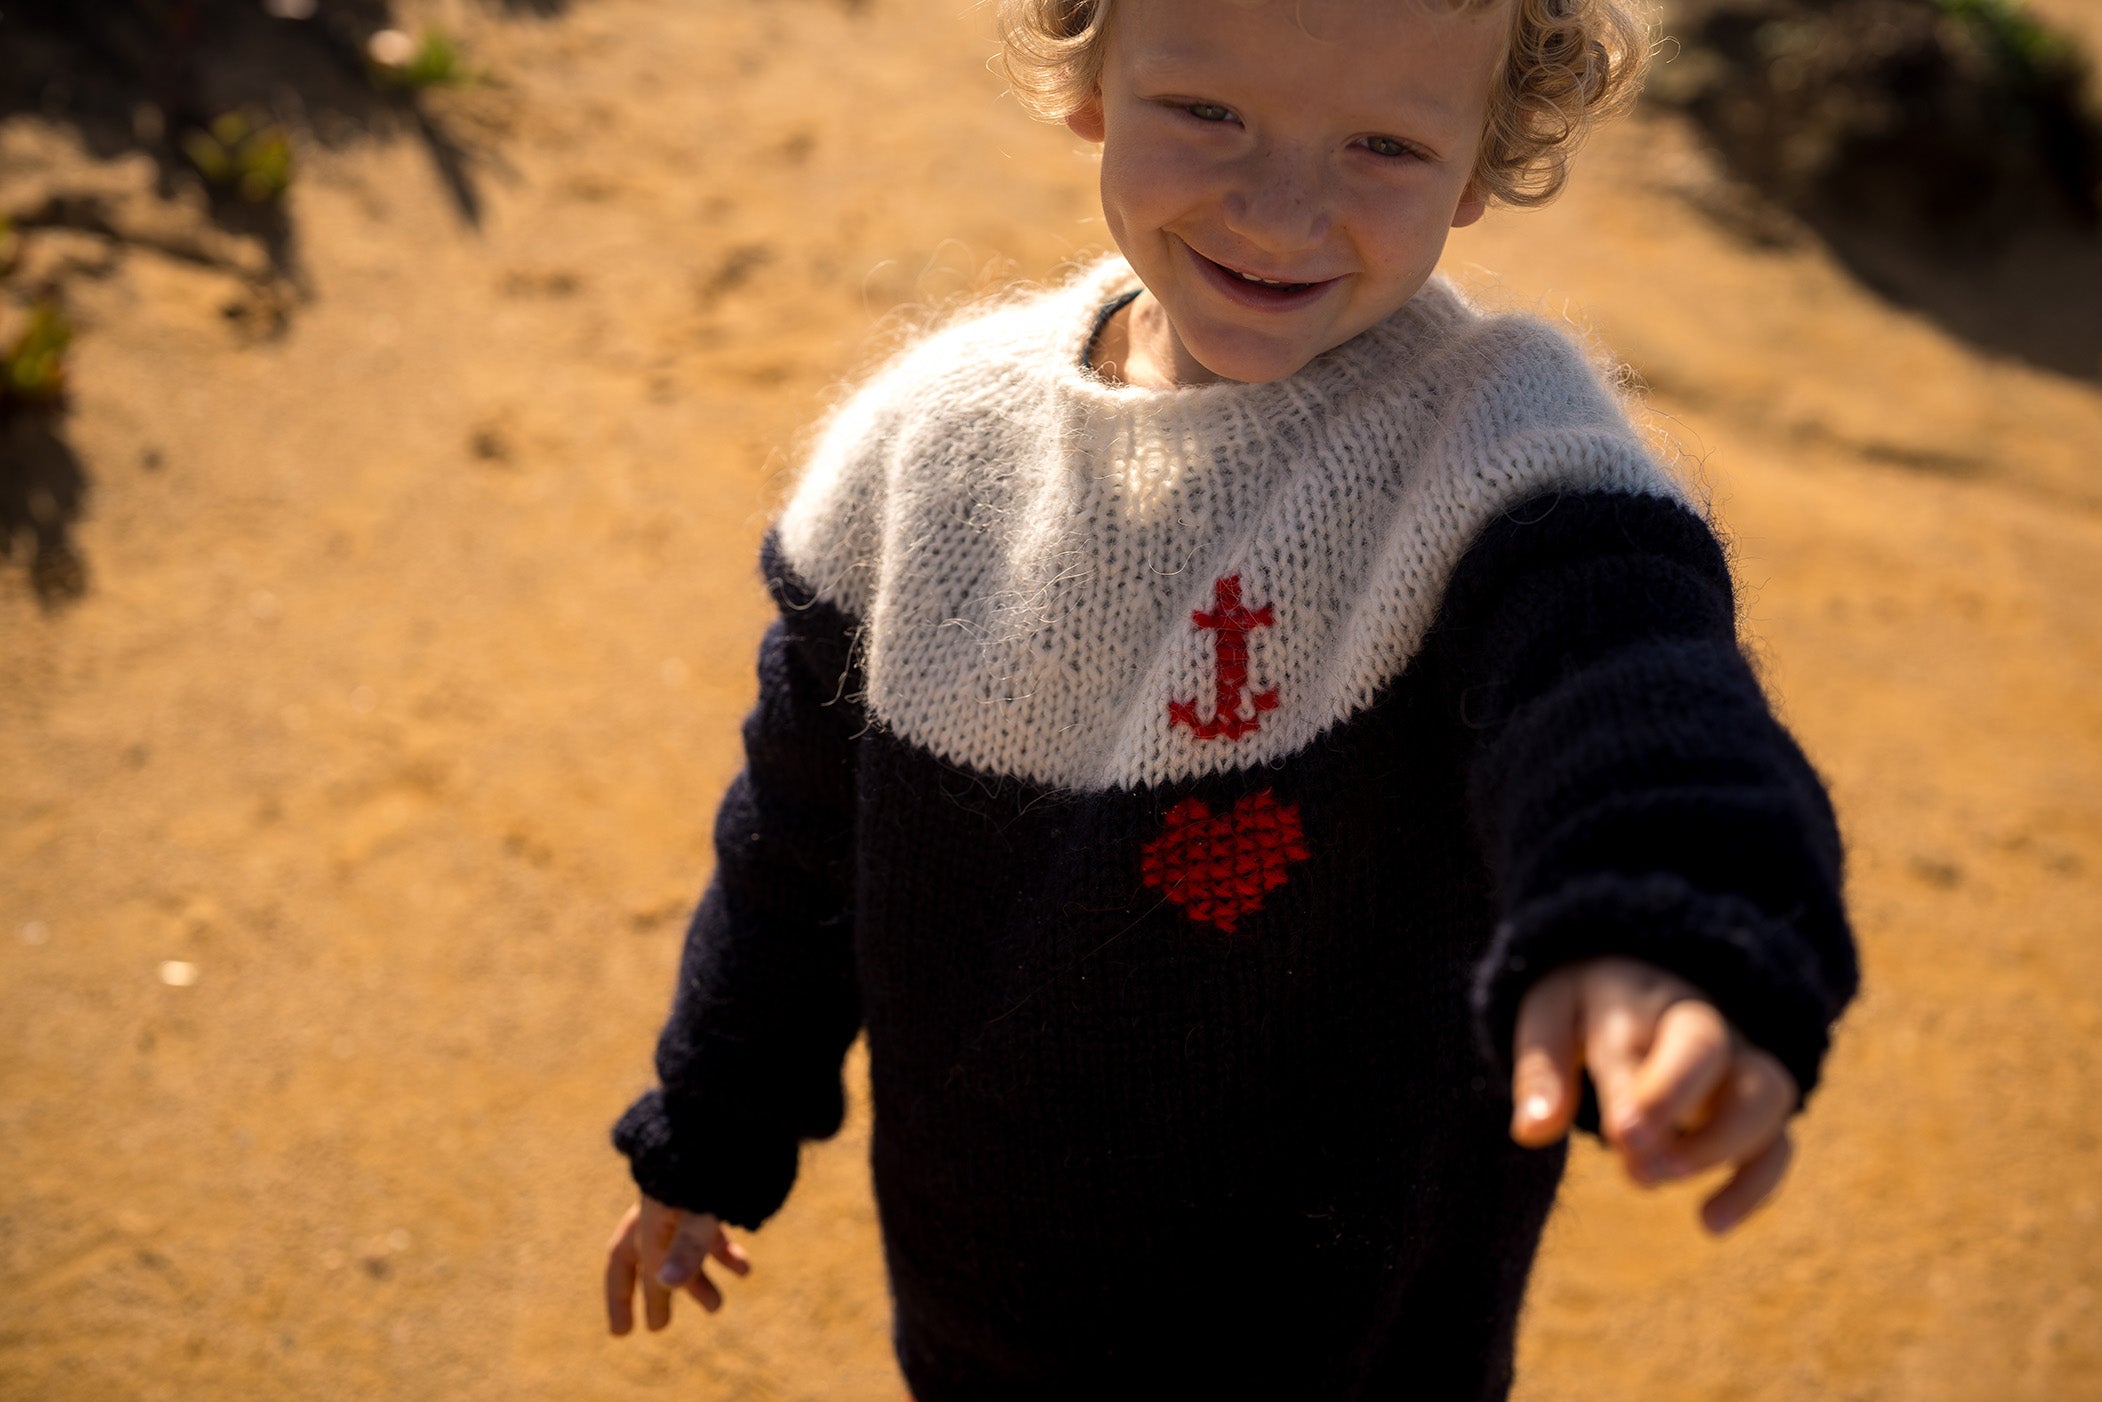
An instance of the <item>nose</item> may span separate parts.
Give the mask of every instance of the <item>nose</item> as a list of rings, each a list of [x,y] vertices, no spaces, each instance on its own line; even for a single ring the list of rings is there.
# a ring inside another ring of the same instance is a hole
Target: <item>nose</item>
[[[1252,152],[1235,168],[1222,204],[1225,223],[1231,231],[1266,252],[1288,253],[1313,248],[1326,239],[1332,223],[1325,172],[1320,161],[1307,152],[1276,142]]]

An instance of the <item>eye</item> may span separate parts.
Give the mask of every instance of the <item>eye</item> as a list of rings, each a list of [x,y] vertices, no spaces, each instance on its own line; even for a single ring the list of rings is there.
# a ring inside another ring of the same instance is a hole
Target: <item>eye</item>
[[[1406,143],[1391,137],[1379,136],[1364,137],[1363,144],[1366,149],[1379,156],[1391,159],[1419,156],[1421,152]]]
[[[1217,104],[1204,102],[1184,103],[1184,110],[1197,119],[1209,123],[1219,123],[1232,120],[1233,113],[1225,107]]]

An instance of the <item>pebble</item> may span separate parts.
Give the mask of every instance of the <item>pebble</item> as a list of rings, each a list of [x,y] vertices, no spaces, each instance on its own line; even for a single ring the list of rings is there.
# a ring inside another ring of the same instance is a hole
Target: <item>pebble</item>
[[[374,63],[383,67],[396,68],[406,66],[414,57],[417,47],[415,41],[406,33],[396,29],[382,29],[371,36],[367,44],[367,54]]]

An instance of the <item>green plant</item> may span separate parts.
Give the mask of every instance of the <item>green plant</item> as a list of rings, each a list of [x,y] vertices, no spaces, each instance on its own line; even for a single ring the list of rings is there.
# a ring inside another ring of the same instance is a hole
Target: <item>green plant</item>
[[[260,205],[280,199],[291,184],[295,167],[291,143],[283,128],[246,111],[230,111],[217,117],[209,128],[190,131],[180,142],[185,156],[212,187]]]
[[[0,358],[0,402],[40,406],[52,404],[63,396],[65,385],[65,353],[73,331],[57,304],[47,301],[32,305],[27,325]]]
[[[2029,84],[2043,76],[2076,66],[2079,53],[2072,40],[2042,23],[2013,0],[1932,0],[1937,11],[1968,24],[1984,40],[2002,67]]]
[[[383,85],[418,90],[432,87],[460,85],[472,78],[453,39],[442,29],[426,28],[416,40],[398,30],[384,30],[373,35],[366,48],[375,78]]]

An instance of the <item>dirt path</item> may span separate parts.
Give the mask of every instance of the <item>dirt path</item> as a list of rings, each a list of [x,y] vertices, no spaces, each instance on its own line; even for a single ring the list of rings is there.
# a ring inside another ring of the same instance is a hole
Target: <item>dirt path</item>
[[[790,1206],[751,1245],[760,1267],[721,1317],[614,1344],[598,1322],[597,1256],[628,1193],[604,1125],[640,1084],[743,711],[763,609],[750,561],[795,443],[891,308],[974,286],[997,264],[1037,277],[1100,240],[1088,162],[1064,134],[1028,125],[983,71],[982,18],[895,4],[721,7],[587,0],[546,21],[454,13],[495,84],[459,100],[488,147],[484,226],[466,229],[413,144],[364,146],[310,159],[292,195],[313,298],[274,341],[244,333],[229,276],[152,252],[80,248],[109,271],[78,283],[77,405],[64,430],[91,490],[76,536],[89,590],[76,605],[40,610],[13,564],[0,589],[0,1398],[895,1398],[865,1168],[865,1108],[806,1164]],[[2091,1108],[2102,1074],[2102,472],[2102,391],[1980,356],[1859,291],[1807,243],[1755,248],[1715,220],[1716,178],[1676,127],[1645,122],[1598,141],[1565,203],[1457,239],[1449,265],[1492,297],[1576,312],[1641,375],[1732,534],[1763,668],[1843,810],[1869,992],[1845,1025],[1785,1200],[1723,1245],[1699,1237],[1687,1193],[1639,1196],[1581,1151],[1524,1326],[1520,1399],[2066,1399],[2102,1395],[2102,1149]],[[5,179],[84,167],[57,129],[23,118],[0,128]]]

